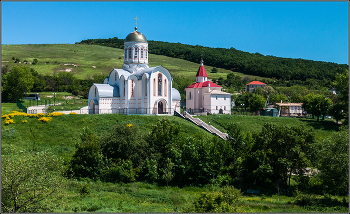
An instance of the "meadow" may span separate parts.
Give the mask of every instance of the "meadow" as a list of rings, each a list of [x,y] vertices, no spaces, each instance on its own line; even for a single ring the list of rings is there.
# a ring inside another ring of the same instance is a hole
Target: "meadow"
[[[70,71],[79,79],[84,79],[95,74],[105,74],[106,76],[114,69],[121,69],[124,62],[124,54],[122,49],[108,47],[96,45],[68,44],[29,44],[27,45],[2,45],[2,65],[11,67],[16,65],[12,59],[12,57],[19,58],[22,65],[25,60],[32,63],[33,59],[38,59],[38,63],[36,65],[26,64],[25,65],[36,70],[39,74],[46,75],[53,75],[58,72]],[[181,76],[194,79],[200,63],[195,63],[181,59],[164,56],[161,55],[149,54],[149,67],[160,65],[168,69],[172,75]],[[247,75],[220,68],[218,68],[218,73],[211,73],[213,66],[208,66],[204,63],[209,79],[217,79],[221,77],[225,79],[228,73],[234,73],[242,77],[248,76],[251,79],[256,79],[261,80],[262,78],[258,76]]]
[[[83,127],[88,127],[100,137],[111,131],[114,125],[122,122],[138,126],[143,132],[148,133],[156,122],[163,117],[167,117],[171,122],[181,125],[181,132],[191,136],[212,137],[212,135],[188,121],[174,116],[156,116],[152,115],[147,116],[135,115],[105,114],[103,115],[70,115],[52,116],[52,120],[48,122],[41,122],[35,117],[13,116],[14,123],[6,125],[2,119],[2,156],[10,156],[19,152],[26,154],[42,151],[47,151],[60,158],[66,163],[70,160],[75,150],[74,146],[79,140]],[[204,193],[220,192],[221,188],[215,185],[193,186],[178,187],[174,186],[165,186],[140,182],[126,183],[111,183],[96,181],[86,178],[80,179],[64,178],[64,184],[59,193],[63,198],[60,203],[53,211],[58,212],[178,212],[194,212],[194,202]],[[316,206],[304,206],[295,202],[296,195],[278,197],[277,194],[266,195],[262,194],[254,195],[243,193],[233,206],[237,212],[326,212],[348,212],[347,208],[342,201],[347,201],[348,197],[326,196],[317,196],[321,202]],[[339,126],[332,121],[323,121],[316,123],[309,119],[289,118],[277,118],[258,116],[234,115],[210,115],[198,117],[202,120],[213,125],[224,133],[226,125],[233,122],[239,124],[244,132],[253,131],[259,131],[264,123],[270,122],[292,126],[299,125],[305,125],[313,128],[319,140],[327,137],[336,132]],[[7,103],[2,105],[2,113],[14,110],[20,110],[15,103]],[[85,192],[81,191],[85,186]]]

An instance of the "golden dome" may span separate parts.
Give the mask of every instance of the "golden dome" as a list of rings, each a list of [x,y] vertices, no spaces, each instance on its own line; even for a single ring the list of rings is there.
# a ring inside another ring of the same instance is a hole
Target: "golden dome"
[[[141,33],[137,31],[137,27],[135,27],[135,31],[131,33],[126,37],[125,42],[143,42],[148,43],[148,42],[145,36]]]

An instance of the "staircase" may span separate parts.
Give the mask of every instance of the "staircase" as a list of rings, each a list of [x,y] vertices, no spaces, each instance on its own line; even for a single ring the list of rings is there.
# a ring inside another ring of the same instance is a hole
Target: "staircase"
[[[210,133],[216,135],[225,140],[227,140],[228,136],[228,134],[227,133],[223,133],[218,130],[214,127],[210,125],[207,124],[198,118],[195,118],[190,115],[190,114],[185,111],[183,115],[182,116],[179,112],[175,111],[174,114],[175,115],[183,118],[188,120],[192,122],[196,125],[204,129]]]

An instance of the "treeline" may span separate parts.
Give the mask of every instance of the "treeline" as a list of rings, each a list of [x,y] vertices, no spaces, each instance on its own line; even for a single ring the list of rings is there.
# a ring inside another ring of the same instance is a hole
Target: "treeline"
[[[326,139],[320,144],[315,139],[313,130],[302,127],[290,127],[282,125],[265,124],[260,132],[254,133],[249,132],[244,133],[238,125],[230,124],[227,128],[230,139],[226,141],[214,136],[210,138],[203,138],[203,136],[188,136],[182,133],[179,125],[163,118],[157,122],[149,133],[141,132],[138,126],[132,124],[122,123],[117,124],[109,134],[100,137],[87,128],[83,129],[80,143],[76,144],[76,150],[66,168],[66,176],[77,178],[87,178],[109,182],[117,183],[121,182],[126,183],[140,181],[163,185],[188,186],[201,186],[209,184],[222,186],[227,185],[232,185],[244,191],[248,189],[259,189],[265,193],[273,193],[277,190],[279,194],[288,194],[297,189],[307,192],[336,194],[345,195],[348,190],[348,173],[344,172],[348,169],[347,153],[348,143],[348,134],[346,128],[334,134],[330,139]],[[322,171],[316,176],[312,177],[306,176],[306,168],[312,166]],[[292,188],[291,179],[298,184]],[[332,150],[333,154],[329,155]]]
[[[34,92],[52,91],[55,92],[68,92],[74,94],[72,95],[80,96],[87,99],[89,91],[93,83],[102,83],[106,75],[101,74],[97,75],[97,74],[87,78],[88,79],[79,79],[75,77],[72,73],[66,72],[60,72],[56,74],[52,75],[42,75],[33,69],[26,66],[15,66],[10,69],[12,70],[4,69],[2,71],[2,77],[1,81],[2,85],[1,91],[2,95],[2,102],[14,102],[18,100],[23,99],[25,93]]]
[[[228,49],[222,48],[215,48],[205,47],[198,45],[195,46],[178,43],[170,43],[166,42],[149,40],[149,53],[183,59],[193,62],[198,63],[202,56],[206,65],[230,70],[246,74],[283,80],[293,80],[306,81],[307,79],[324,80],[334,80],[337,73],[341,73],[343,69],[348,69],[348,65],[328,62],[299,59],[286,58],[271,56],[265,56],[261,54],[245,52],[232,48]],[[124,49],[124,40],[115,37],[108,39],[90,39],[75,43],[78,44],[92,44]]]

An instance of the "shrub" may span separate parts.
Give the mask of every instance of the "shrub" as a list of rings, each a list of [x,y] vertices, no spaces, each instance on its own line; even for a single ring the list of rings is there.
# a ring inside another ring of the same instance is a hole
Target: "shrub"
[[[208,212],[212,213],[225,212],[236,212],[236,208],[225,201],[225,198],[222,192],[214,192],[212,193],[202,193],[200,197],[194,202],[195,210],[195,212]]]
[[[232,205],[238,200],[241,195],[240,191],[230,186],[226,186],[222,188],[221,187],[221,192],[203,193],[201,195],[198,199],[194,202],[195,212],[236,212],[236,207]]]
[[[135,182],[137,177],[137,170],[133,169],[133,165],[131,160],[121,160],[117,163],[113,163],[109,166],[111,167],[106,167],[103,173],[103,179],[108,182],[125,182],[123,183]]]
[[[79,191],[80,194],[84,196],[87,195],[91,194],[90,193],[90,189],[88,184],[84,184]]]

